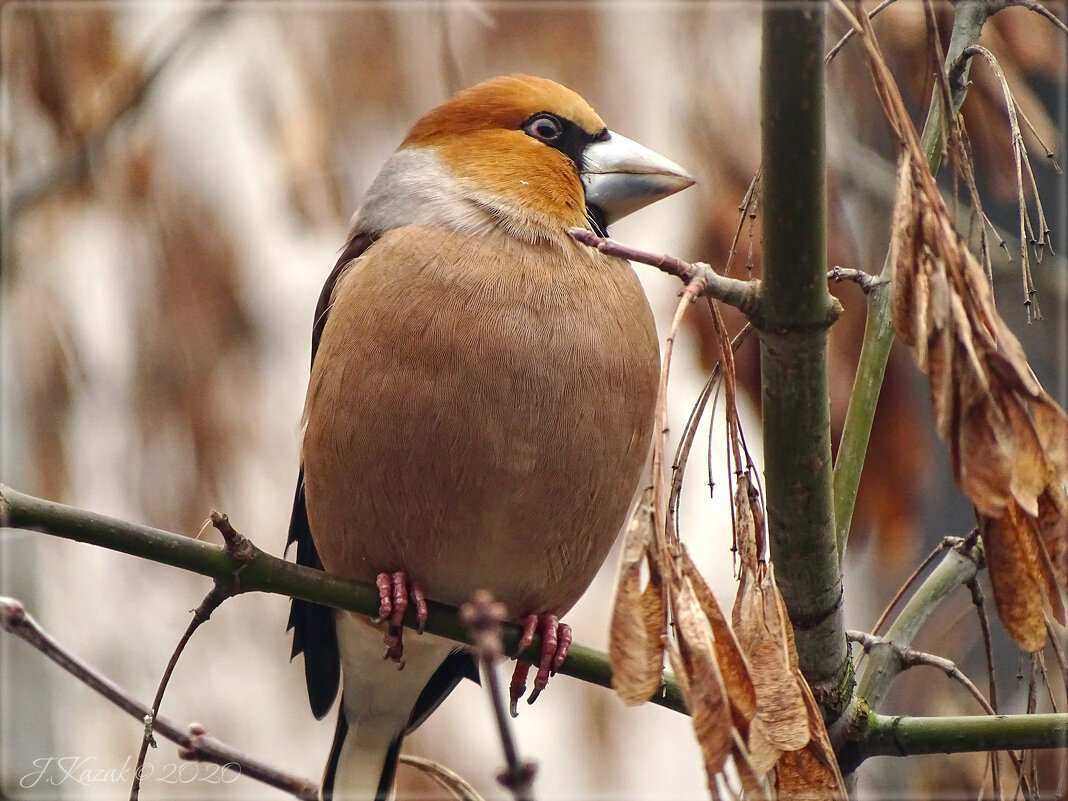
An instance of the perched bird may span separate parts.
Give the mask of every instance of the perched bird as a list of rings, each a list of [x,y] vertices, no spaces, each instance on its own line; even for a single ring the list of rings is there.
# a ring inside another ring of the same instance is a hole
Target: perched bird
[[[560,663],[571,635],[558,621],[588,587],[624,522],[649,449],[660,352],[649,304],[629,263],[574,242],[567,230],[579,226],[603,232],[609,222],[694,183],[678,165],[611,131],[578,94],[550,80],[517,75],[493,79],[461,92],[420,119],[378,174],[354,220],[346,247],[322,290],[314,318],[311,373],[304,411],[301,468],[289,533],[300,563],[380,586],[381,623],[298,600],[292,602],[293,655],[303,652],[309,696],[315,717],[325,716],[342,686],[339,720],[323,783],[324,798],[380,799],[390,794],[402,737],[427,717],[464,676],[478,679],[473,660],[456,643],[428,635],[401,637],[400,621],[409,602],[425,617],[422,594],[458,606],[480,589],[488,590],[545,645],[534,693]],[[512,690],[515,701],[530,665],[521,664]]]

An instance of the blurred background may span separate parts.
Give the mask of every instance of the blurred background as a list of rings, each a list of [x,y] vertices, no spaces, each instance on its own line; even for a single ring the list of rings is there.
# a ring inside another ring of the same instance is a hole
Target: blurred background
[[[619,223],[612,235],[635,246],[723,267],[739,222],[738,206],[759,163],[759,5],[745,2],[499,3],[454,1],[399,3],[1,3],[0,15],[0,481],[29,493],[213,541],[206,515],[217,508],[265,550],[281,554],[297,468],[298,424],[306,381],[312,310],[364,190],[415,119],[456,90],[497,74],[528,72],[558,80],[584,95],[612,128],[687,166],[700,184]],[[0,594],[18,597],[57,639],[146,702],[209,580],[166,567],[37,533],[0,533]],[[319,780],[334,726],[308,712],[300,660],[290,664],[286,598],[251,595],[229,600],[197,634],[180,662],[161,711],[178,722],[199,721],[219,738],[283,769]],[[868,629],[896,588],[941,537],[969,532],[972,511],[955,491],[931,419],[925,382],[903,350],[891,357],[846,562],[849,627]],[[560,677],[534,707],[523,707],[517,725],[522,752],[540,763],[536,792],[544,799],[707,798],[703,769],[687,718],[655,707],[626,709],[607,691]],[[33,781],[36,760],[51,756],[80,759],[88,769],[119,769],[136,755],[142,728],[19,641],[0,636],[0,795],[13,798],[124,799],[128,782]],[[1068,395],[1068,268],[1049,251],[1033,269],[1043,320],[1028,324],[1022,303],[1012,151],[1001,89],[985,65],[975,65],[965,113],[985,209],[1008,240],[992,258],[999,309],[1022,340],[1040,380],[1063,406]],[[879,271],[889,238],[894,155],[855,42],[829,66],[830,264]],[[1064,164],[1066,37],[1036,13],[1017,7],[995,15],[983,32],[1026,116]],[[503,764],[485,696],[468,682],[407,742],[406,751],[445,762],[490,798],[505,797],[492,778]],[[862,769],[861,794],[868,798],[975,798],[988,763],[979,755],[872,760]],[[704,458],[694,454],[680,518],[684,537],[727,608],[734,595],[726,492],[710,500]],[[875,29],[919,123],[932,89],[922,4],[902,0],[877,17]],[[969,595],[963,589],[940,611],[915,645],[955,660],[984,688],[982,645]],[[207,770],[165,774],[180,762],[172,745],[161,741],[142,798],[283,798],[254,782],[211,783]],[[676,349],[670,425],[678,433],[715,357],[707,310],[698,304]],[[831,332],[832,408],[836,436],[844,415],[864,322],[864,298],[852,284],[833,287],[847,310]],[[882,711],[903,714],[977,714],[964,691],[922,667],[901,677]],[[614,555],[569,620],[582,644],[605,648],[616,560]],[[1032,135],[1024,133],[1057,253],[1067,245],[1065,183]],[[994,621],[1002,711],[1023,711],[1028,669]],[[676,302],[677,282],[638,265],[663,333]],[[760,216],[743,224],[732,273],[760,272]],[[1064,751],[1046,754],[1043,798],[1064,793]],[[716,424],[708,460],[720,488],[726,487],[722,426]],[[759,370],[755,338],[740,351],[741,380],[753,391]],[[758,399],[749,398],[747,440],[759,457]],[[428,788],[402,767],[402,794],[423,794]],[[939,5],[940,34],[948,37],[953,9]],[[831,13],[828,48],[846,27]]]

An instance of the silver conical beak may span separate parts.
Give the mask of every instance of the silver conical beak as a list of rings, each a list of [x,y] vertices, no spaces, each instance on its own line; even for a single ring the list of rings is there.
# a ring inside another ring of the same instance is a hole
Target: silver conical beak
[[[606,226],[643,207],[680,191],[694,184],[695,180],[677,164],[647,148],[610,130],[608,139],[591,143],[584,151],[581,178],[585,188],[586,204],[600,211]]]

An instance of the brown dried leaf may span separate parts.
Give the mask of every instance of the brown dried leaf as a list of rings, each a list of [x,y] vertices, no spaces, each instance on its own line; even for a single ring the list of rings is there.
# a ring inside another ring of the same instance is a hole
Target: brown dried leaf
[[[672,662],[677,675],[681,670],[686,677],[685,698],[704,759],[711,787],[714,783],[714,776],[722,770],[733,748],[733,722],[724,684],[717,663],[710,630],[705,621],[692,584],[683,578],[672,598],[679,649],[679,664]]]
[[[1043,452],[1048,460],[1050,471],[1049,482],[1049,490],[1052,494],[1051,498],[1061,516],[1068,516],[1068,498],[1065,493],[1068,488],[1068,418],[1047,393],[1042,392],[1030,406],[1032,422]]]
[[[809,749],[826,770],[835,777],[840,797],[844,799],[846,795],[844,783],[830,739],[824,723],[822,713],[815,699],[807,682],[798,669],[797,676],[802,690],[808,717],[810,736]]]
[[[1036,397],[1044,393],[1042,388],[1032,372],[1020,343],[1000,318],[992,322],[992,330],[996,333],[990,348],[985,352],[986,365],[1002,384],[1014,393],[1027,397]]]
[[[953,379],[954,341],[952,333],[944,329],[938,329],[930,345],[929,354],[928,373],[931,385],[931,394],[937,431],[945,439],[955,426],[955,415],[959,404],[956,383]]]
[[[989,353],[996,343],[983,340],[990,340],[987,330],[969,315],[970,310],[974,316],[977,311],[975,307],[967,308],[964,303],[965,298],[953,292],[949,296],[949,308],[952,320],[950,328],[956,338],[960,353],[955,363],[957,379],[968,381],[974,394],[963,395],[962,403],[980,402],[986,399],[990,389],[989,378],[978,349],[982,349],[984,353]],[[951,255],[959,258],[965,254],[970,255],[966,250]]]
[[[911,251],[915,238],[912,229],[916,221],[911,212],[914,189],[910,172],[902,160],[897,175],[889,257],[897,267],[891,301],[892,317],[898,338],[910,348],[915,347],[921,336],[925,336],[926,327],[922,318],[916,314],[915,307],[926,293],[918,284],[921,279],[919,273],[912,267],[916,257]]]
[[[1011,480],[1012,466],[1009,456],[1002,446],[997,427],[989,418],[991,409],[987,404],[975,403],[965,408],[959,420],[957,459],[955,473],[958,485],[981,513],[995,518],[1002,514],[1008,499],[1007,491]]]
[[[774,763],[774,759],[765,769],[758,768],[743,742],[739,733],[735,732],[733,756],[735,768],[742,788],[742,797],[747,801],[769,801],[767,785],[764,778]]]
[[[811,736],[805,748],[783,754],[775,767],[775,786],[780,799],[818,799],[822,801],[846,801],[848,795],[818,707],[804,679],[798,674],[804,695]]]
[[[1068,522],[1058,508],[1050,490],[1039,498],[1039,514],[1036,521],[1036,528],[1042,548],[1054,577],[1054,582],[1060,593],[1068,594]]]
[[[684,578],[673,600],[679,653],[685,666],[690,690],[686,703],[693,721],[693,728],[705,759],[705,766],[709,773],[721,771],[733,747],[733,721],[711,636],[692,584]]]
[[[1046,640],[1046,629],[1044,624],[1037,544],[1029,522],[1024,519],[1016,505],[1010,501],[1003,516],[998,518],[980,517],[980,528],[997,609],[1007,630],[1021,649],[1032,652],[1042,648]]]
[[[1068,592],[1068,520],[1058,513],[1047,493],[1038,498],[1039,513],[1031,523],[1037,539],[1039,558],[1039,577],[1054,619],[1063,626],[1066,622],[1065,596]]]
[[[1050,477],[1046,457],[1042,450],[1040,441],[1030,418],[1021,406],[1019,396],[1002,396],[1002,408],[1008,427],[1002,434],[1011,439],[1008,449],[1013,465],[1010,476],[1009,490],[1013,498],[1029,517],[1038,516],[1038,497],[1043,494]]]
[[[761,775],[767,774],[777,763],[783,752],[770,743],[764,730],[764,726],[759,718],[755,718],[750,725],[747,744],[749,751],[749,759],[754,771]]]
[[[728,624],[716,598],[687,551],[682,547],[681,556],[683,576],[690,582],[701,609],[711,629],[717,662],[735,717],[735,725],[745,735],[756,711],[756,694],[747,663],[733,631]]]
[[[661,576],[650,559],[649,581],[643,591],[641,584],[641,568],[654,535],[652,490],[648,487],[642,494],[625,532],[617,591],[610,630],[609,656],[612,669],[612,687],[626,705],[636,705],[649,700],[661,684],[663,669],[663,635],[667,628]]]
[[[998,314],[990,285],[979,262],[956,231],[921,147],[920,139],[864,14],[852,22],[859,27],[877,97],[901,148],[890,249],[896,269],[892,301],[895,332],[912,350],[917,363],[929,374],[939,431],[949,444],[954,476],[962,491],[979,511],[999,613],[1016,642],[1029,651],[1041,646],[1046,637],[1042,619],[1042,598],[1045,593],[1056,614],[1062,601],[1057,590],[1064,578],[1051,554],[1062,549],[1059,543],[1046,544],[1043,531],[1059,530],[1068,510],[1068,418],[1044,391],[1029,366],[1021,344]],[[1037,522],[1044,509],[1039,498],[1048,498],[1056,512]],[[965,143],[955,140],[952,146],[968,160]],[[1010,100],[1008,112],[1013,119],[1015,103]]]
[[[742,650],[746,655],[757,699],[756,718],[761,721],[764,733],[770,745],[782,751],[801,749],[808,741],[809,733],[803,697],[795,674],[790,653],[789,624],[784,615],[778,591],[769,566],[761,565],[756,576],[742,575],[734,611],[735,630]]]
[[[758,557],[763,557],[767,552],[767,533],[765,512],[759,490],[748,479],[745,475],[746,485],[746,492],[754,522],[756,548]]]
[[[794,801],[847,801],[847,795],[841,788],[835,776],[819,758],[816,753],[817,747],[812,744],[802,749],[783,754],[775,768],[774,785],[779,798]]]
[[[737,477],[733,500],[734,522],[734,538],[742,570],[756,571],[759,557],[756,534],[756,525],[749,499],[749,484],[747,476],[743,473]]]

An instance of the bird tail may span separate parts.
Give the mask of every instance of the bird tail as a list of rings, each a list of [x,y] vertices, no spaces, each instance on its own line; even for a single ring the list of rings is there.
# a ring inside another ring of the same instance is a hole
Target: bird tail
[[[360,727],[359,736],[350,728],[345,712],[343,698],[331,749],[324,772],[321,788],[322,801],[388,801],[393,787],[403,734],[397,735],[369,730],[368,726]]]

